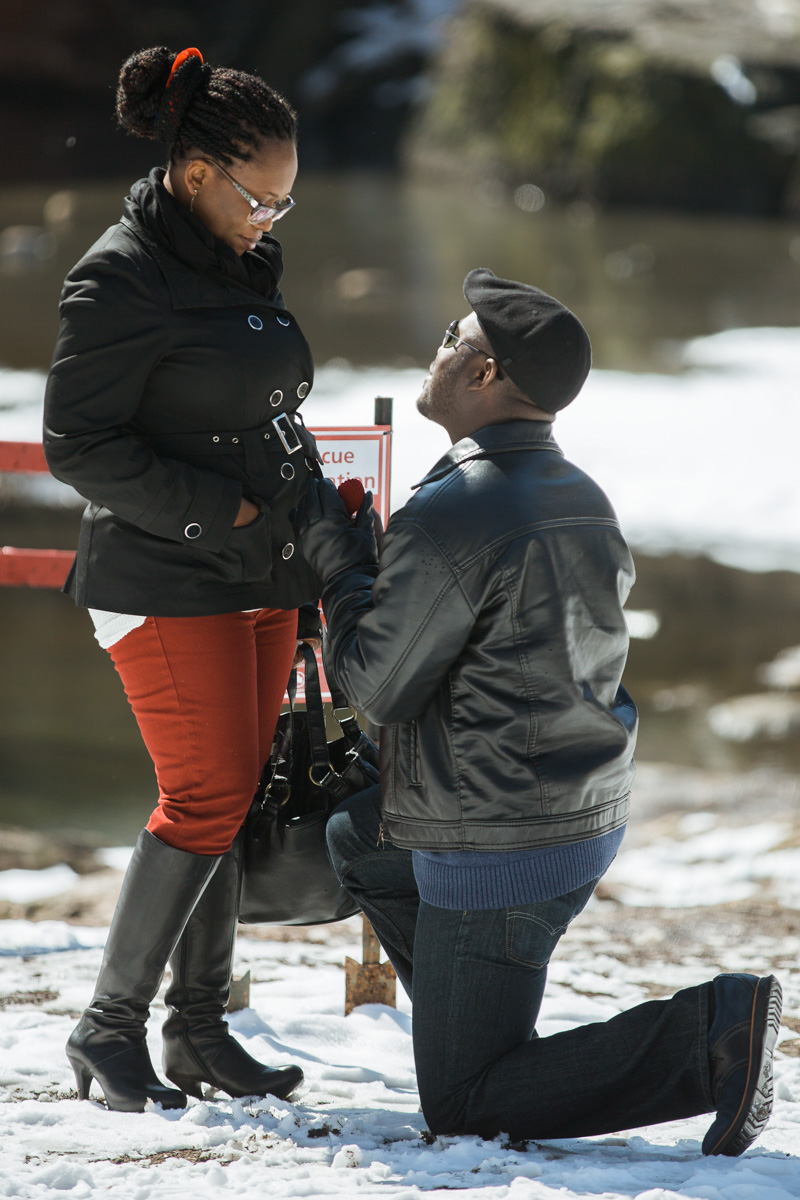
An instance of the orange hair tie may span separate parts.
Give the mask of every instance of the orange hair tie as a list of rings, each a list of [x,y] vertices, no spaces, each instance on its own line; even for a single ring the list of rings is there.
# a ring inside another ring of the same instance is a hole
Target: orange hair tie
[[[168,88],[175,72],[188,58],[193,57],[199,58],[200,62],[204,62],[203,56],[199,49],[193,47],[185,49],[179,53],[175,58],[168,78],[165,87]]]

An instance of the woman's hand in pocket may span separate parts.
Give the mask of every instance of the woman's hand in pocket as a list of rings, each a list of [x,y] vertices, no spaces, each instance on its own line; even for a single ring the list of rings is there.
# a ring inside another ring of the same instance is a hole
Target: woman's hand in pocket
[[[260,510],[256,504],[249,500],[243,497],[241,501],[240,508],[234,523],[234,528],[251,524],[259,515]]]

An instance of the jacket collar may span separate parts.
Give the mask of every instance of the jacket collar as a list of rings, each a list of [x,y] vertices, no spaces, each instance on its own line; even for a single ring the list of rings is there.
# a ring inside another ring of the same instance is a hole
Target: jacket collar
[[[417,488],[443,477],[455,468],[469,461],[505,452],[525,450],[548,450],[563,454],[552,435],[552,426],[551,422],[519,420],[487,426],[454,444],[451,448],[430,470],[421,481],[412,487]]]
[[[270,235],[265,235],[255,250],[239,256],[207,230],[203,223],[175,200],[163,185],[164,168],[155,168],[146,179],[137,182],[124,202],[121,222],[143,242],[161,269],[175,308],[213,307],[252,304],[255,299],[278,308],[285,307],[277,285],[283,270],[280,244]]]

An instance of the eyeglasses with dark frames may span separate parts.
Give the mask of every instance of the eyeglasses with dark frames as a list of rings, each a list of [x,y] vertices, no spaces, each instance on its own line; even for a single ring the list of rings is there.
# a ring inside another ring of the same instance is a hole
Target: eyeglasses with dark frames
[[[258,226],[270,220],[275,221],[280,219],[295,206],[296,201],[289,195],[272,205],[267,205],[257,200],[229,174],[227,170],[214,160],[210,159],[202,159],[215,166],[247,201],[252,210],[247,219],[249,223]]]
[[[470,349],[496,361],[494,354],[477,347],[460,337],[459,332],[460,319],[455,319],[448,326],[441,344],[442,349],[452,348],[462,344],[466,346]],[[502,371],[498,362],[497,367],[497,377],[502,378]]]

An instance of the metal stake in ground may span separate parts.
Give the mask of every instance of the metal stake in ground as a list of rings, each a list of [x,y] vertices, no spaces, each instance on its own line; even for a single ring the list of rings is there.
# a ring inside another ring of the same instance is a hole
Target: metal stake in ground
[[[362,964],[347,956],[345,964],[346,978],[345,1016],[349,1015],[359,1004],[380,1003],[396,1008],[396,975],[390,962],[380,964],[380,943],[366,916],[362,915]],[[393,400],[389,397],[375,397],[374,408],[374,425],[392,426]],[[368,722],[368,732],[377,740],[381,734]]]
[[[245,1009],[250,1007],[250,989],[251,977],[249,969],[243,976],[233,976],[230,985],[230,994],[227,1006],[227,1012],[231,1013]]]
[[[346,981],[345,1016],[349,1015],[359,1005],[380,1003],[396,1008],[396,975],[390,962],[380,963],[380,944],[368,919],[363,914],[362,945],[363,965],[348,956],[345,962]]]

